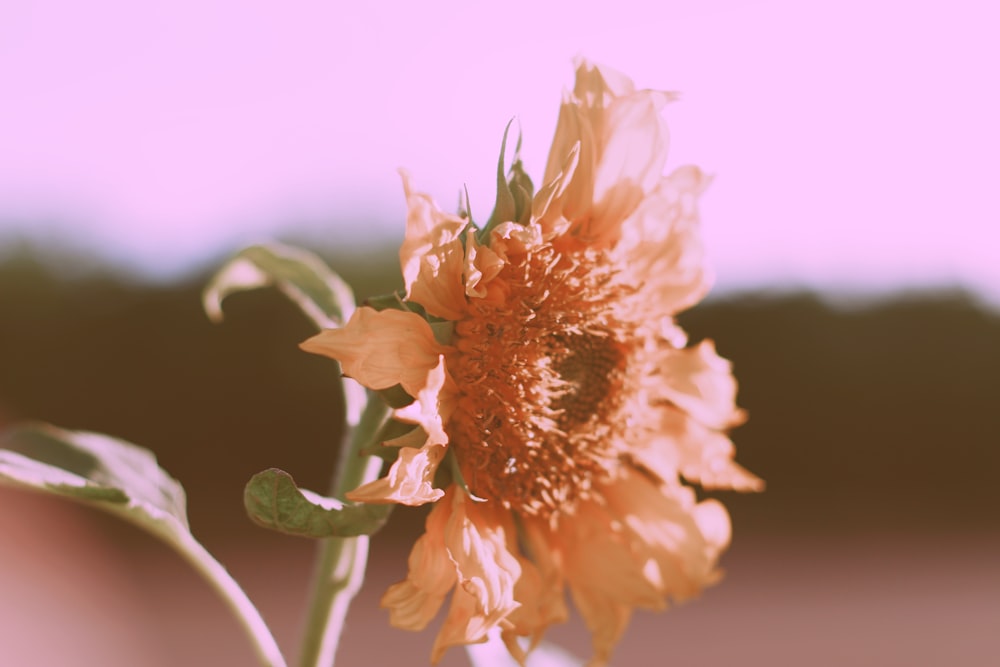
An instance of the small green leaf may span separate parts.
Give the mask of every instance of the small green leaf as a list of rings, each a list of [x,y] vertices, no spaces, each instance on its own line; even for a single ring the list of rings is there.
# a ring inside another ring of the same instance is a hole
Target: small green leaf
[[[405,291],[398,290],[397,291],[387,294],[370,297],[363,302],[363,306],[367,306],[379,311],[390,309],[404,311],[409,310],[408,306],[404,302]]]
[[[188,527],[185,494],[180,484],[157,464],[156,457],[144,448],[97,433],[64,430],[45,424],[25,424],[0,433],[0,483],[48,493],[76,501],[107,512],[126,520],[159,538],[183,557],[214,587],[246,629],[262,665],[266,667],[285,667],[285,662],[275,641],[259,613],[239,586],[219,563],[195,540]]]
[[[254,475],[245,487],[244,504],[250,518],[257,524],[286,534],[311,538],[350,537],[375,534],[385,523],[394,505],[349,504],[298,488],[290,474],[273,467]]]
[[[238,253],[221,268],[210,281],[203,294],[203,306],[210,319],[216,322],[222,321],[222,301],[232,293],[274,285],[287,295],[320,330],[344,325],[356,306],[352,289],[319,258],[308,251],[276,243],[247,247]]]
[[[406,392],[400,384],[396,384],[391,387],[375,392],[382,401],[391,408],[396,409],[404,407],[413,403],[415,399]]]
[[[509,174],[509,186],[515,205],[515,211],[512,220],[526,226],[530,223],[534,193],[534,186],[530,178],[523,168],[523,164],[517,155],[512,165]]]

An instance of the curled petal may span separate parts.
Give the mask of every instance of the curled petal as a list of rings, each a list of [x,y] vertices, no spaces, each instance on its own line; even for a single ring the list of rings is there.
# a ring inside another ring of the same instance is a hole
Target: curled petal
[[[431,329],[426,320],[412,312],[395,310],[377,311],[369,307],[357,308],[344,328],[325,330],[300,344],[303,350],[337,359],[342,365],[344,374],[375,390],[385,389],[399,384],[412,396],[416,396],[427,384],[428,375],[438,364],[442,348],[435,340]]]
[[[628,97],[616,100],[605,113],[605,122],[599,144],[602,149],[594,179],[592,220],[601,221],[604,233],[617,232],[621,224],[635,209],[639,203],[661,180],[668,150],[668,131],[661,113],[664,100],[660,94],[648,90]]]
[[[576,142],[566,156],[560,169],[536,194],[532,203],[532,219],[542,227],[546,236],[562,233],[567,222],[562,216],[563,211],[558,205],[562,200],[567,187],[571,183],[580,159],[580,143]],[[557,202],[557,206],[552,206],[553,202]],[[549,213],[551,207],[553,213]]]
[[[426,519],[425,532],[415,543],[408,560],[409,570],[407,579],[390,587],[381,599],[381,605],[390,610],[390,622],[394,627],[416,631],[424,629],[437,613],[443,603],[445,597],[457,581],[454,565],[448,555],[444,542],[444,530],[451,512],[451,503],[442,502],[435,505]]]
[[[705,263],[699,228],[697,198],[711,180],[695,166],[678,168],[669,176],[637,207],[623,224],[621,241],[615,250],[619,263],[629,268],[626,277],[630,284],[642,287],[643,302],[640,306],[648,311],[650,303],[656,304],[658,309],[670,316],[698,302],[710,288],[711,275]]]
[[[414,506],[437,501],[444,495],[444,491],[433,487],[434,476],[446,450],[445,446],[429,444],[417,449],[406,447],[400,449],[398,457],[386,476],[363,485],[346,494],[347,498],[352,501],[378,504],[396,503]]]
[[[542,245],[544,240],[541,230],[535,225],[524,226],[511,222],[499,224],[491,233],[491,240],[490,247],[504,262],[510,256],[523,254]]]
[[[661,431],[663,436],[635,449],[634,455],[639,463],[667,482],[676,481],[678,473],[689,481],[699,484],[707,489],[732,489],[740,491],[763,491],[764,481],[734,461],[735,447],[727,435],[704,426],[679,409],[664,408]]]
[[[706,340],[695,346],[673,351],[665,357],[662,372],[665,382],[661,390],[663,397],[690,415],[693,419],[710,428],[722,429],[737,425],[745,420],[745,413],[735,406],[737,383],[731,372],[731,362],[717,355],[713,342]]]
[[[557,193],[552,196],[545,207],[548,211],[547,219],[554,219],[559,216],[571,220],[586,216],[593,202],[594,174],[596,167],[598,149],[593,130],[584,110],[571,98],[567,98],[562,104],[543,182],[548,186],[558,182]]]
[[[692,489],[678,485],[657,486],[641,475],[626,469],[622,477],[605,488],[604,495],[610,512],[621,520],[628,532],[636,558],[646,562],[645,575],[661,595],[681,601],[694,597],[706,586],[716,582],[720,576],[715,566],[721,551],[729,542],[730,530],[728,516],[720,504],[712,500],[697,505]]]
[[[444,429],[444,425],[454,408],[453,406],[456,390],[452,387],[453,383],[447,375],[444,356],[440,354],[438,364],[428,373],[426,385],[417,392],[414,402],[394,412],[394,418],[404,422],[419,424],[427,435],[426,445],[443,445],[448,443],[448,436]],[[447,382],[449,389],[443,392]]]
[[[562,105],[541,191],[535,202],[535,217],[548,233],[567,234],[566,244],[609,247],[618,240],[623,222],[661,180],[668,147],[668,131],[661,114],[664,105],[675,97],[673,93],[645,90],[637,91],[627,77],[613,70],[582,61],[578,63],[575,89],[565,99]],[[576,164],[568,172],[565,165],[571,157]]]
[[[503,269],[505,262],[496,252],[489,247],[480,245],[475,234],[468,234],[465,261],[465,288],[467,296],[486,300],[492,302],[500,302],[503,298],[503,293],[495,288],[491,290],[491,283]]]
[[[464,218],[444,213],[428,194],[414,191],[407,173],[401,171],[408,208],[406,234],[399,253],[407,298],[421,304],[431,315],[457,321],[462,315],[466,304],[463,284],[464,250],[460,237],[468,222]]]
[[[591,633],[595,655],[590,665],[604,665],[627,626],[633,608],[661,609],[665,606],[660,590],[647,577],[644,571],[650,558],[637,557],[633,552],[630,536],[613,514],[595,502],[580,504],[575,516],[561,522],[557,532],[549,537],[551,547],[558,555],[575,604]]]
[[[521,575],[515,586],[515,598],[521,605],[507,617],[509,625],[501,634],[512,655],[523,662],[525,654],[516,640],[516,636],[531,637],[529,650],[533,649],[541,639],[546,629],[552,624],[565,622],[569,616],[564,595],[564,582],[560,567],[554,560],[552,552],[544,537],[550,530],[547,523],[536,518],[526,518],[522,519],[524,547],[530,558],[520,555],[516,536],[508,535],[508,549],[516,555],[521,568]]]
[[[507,548],[507,533],[514,528],[509,514],[495,507],[474,502],[461,492],[455,491],[451,497],[452,512],[445,530],[445,544],[456,569],[458,580],[451,607],[432,649],[432,661],[436,662],[450,646],[484,642],[488,631],[497,626],[519,605],[514,596],[515,584],[521,574],[521,567],[516,557]]]

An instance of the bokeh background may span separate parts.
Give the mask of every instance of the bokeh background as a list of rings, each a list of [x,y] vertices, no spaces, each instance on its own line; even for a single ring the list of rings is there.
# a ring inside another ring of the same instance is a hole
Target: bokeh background
[[[200,292],[212,270],[239,246],[267,237],[297,242],[324,255],[364,298],[400,286],[396,256],[405,213],[396,168],[403,165],[446,206],[467,186],[477,219],[489,214],[500,136],[509,118],[518,117],[529,174],[542,171],[562,89],[572,84],[571,58],[578,54],[621,68],[643,86],[681,90],[683,101],[669,106],[673,166],[694,161],[716,176],[703,201],[704,238],[719,279],[712,297],[680,318],[694,339],[711,338],[734,365],[751,421],[734,432],[739,461],[769,482],[764,495],[718,494],[734,515],[734,543],[723,562],[728,577],[700,599],[659,615],[638,613],[615,657],[615,665],[994,665],[1000,654],[1000,312],[1000,153],[997,14],[990,2],[727,2],[506,3],[484,10],[471,3],[149,3],[10,0],[0,5],[0,424],[28,418],[110,433],[149,447],[187,488],[193,531],[244,585],[292,657],[296,650],[314,544],[258,530],[242,514],[242,486],[253,473],[273,465],[289,471],[304,487],[324,489],[335,458],[339,418],[335,368],[296,347],[312,331],[294,307],[270,290],[233,296],[223,325],[211,325],[200,311]],[[246,665],[253,655],[222,605],[184,564],[152,540],[99,514],[28,493],[0,489],[0,665]],[[404,573],[406,555],[423,522],[420,510],[400,510],[374,540],[369,580],[349,619],[341,664],[424,664],[433,635],[390,630],[377,597]],[[579,656],[589,655],[587,634],[577,619],[550,635]],[[456,650],[442,664],[466,664]]]

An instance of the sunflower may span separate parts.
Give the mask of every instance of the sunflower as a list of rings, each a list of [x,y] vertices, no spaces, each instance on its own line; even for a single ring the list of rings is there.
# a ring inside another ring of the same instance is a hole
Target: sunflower
[[[498,628],[511,654],[521,662],[549,625],[567,619],[566,588],[591,632],[596,666],[606,662],[635,608],[658,609],[693,596],[718,579],[717,559],[730,540],[729,516],[719,501],[697,500],[691,482],[706,488],[761,489],[762,481],[733,462],[733,446],[726,433],[746,417],[735,405],[736,384],[728,364],[707,340],[691,347],[673,317],[702,298],[709,285],[698,233],[697,199],[709,180],[697,167],[683,166],[664,176],[668,132],[660,113],[673,94],[636,88],[627,77],[606,68],[579,62],[574,89],[564,97],[542,187],[536,194],[516,157],[489,223],[480,229],[465,215],[446,214],[403,173],[408,215],[400,257],[405,289],[390,308],[385,300],[358,309],[343,328],[324,331],[303,343],[303,349],[339,360],[346,375],[375,391],[405,392],[407,404],[394,410],[394,420],[412,429],[383,443],[398,452],[386,476],[348,493],[350,500],[369,503],[432,504],[424,533],[411,549],[407,579],[390,587],[382,599],[394,627],[423,630],[451,595],[450,607],[431,651],[435,663],[448,647],[486,641],[488,631]]]

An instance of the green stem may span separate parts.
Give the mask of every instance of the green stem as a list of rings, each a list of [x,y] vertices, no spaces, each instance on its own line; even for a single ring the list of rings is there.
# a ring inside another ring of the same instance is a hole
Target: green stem
[[[263,620],[259,612],[248,598],[243,590],[221,565],[187,532],[178,532],[170,536],[173,545],[184,558],[215,588],[246,630],[262,667],[286,667],[286,663],[268,627]]]
[[[363,582],[367,561],[369,537],[362,536],[349,538],[327,538],[321,542],[318,563],[312,579],[311,598],[299,662],[302,667],[332,667],[348,608]],[[358,424],[347,431],[331,493],[334,498],[343,499],[346,492],[378,477],[382,463],[380,458],[360,455],[360,450],[371,443],[389,416],[389,408],[376,396],[370,395]]]

